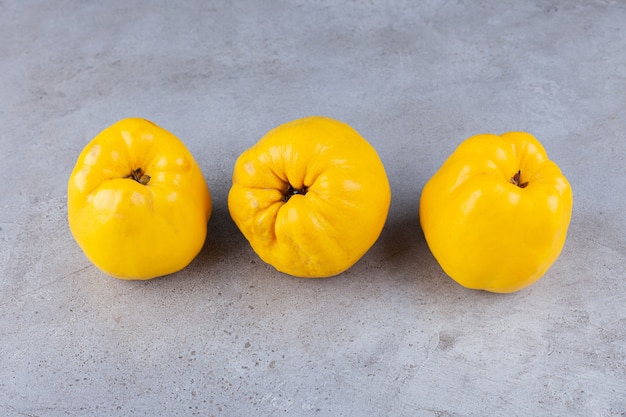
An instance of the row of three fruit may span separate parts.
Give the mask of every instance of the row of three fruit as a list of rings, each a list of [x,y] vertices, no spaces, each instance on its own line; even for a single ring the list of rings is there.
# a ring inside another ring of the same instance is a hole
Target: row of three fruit
[[[387,219],[391,193],[385,169],[375,149],[351,126],[328,117],[309,117],[284,124],[272,130],[237,159],[227,203],[232,218],[260,258],[282,272],[299,277],[327,277],[337,275],[354,265],[376,242]],[[501,135],[479,135],[464,142],[425,186],[420,201],[420,221],[430,249],[446,273],[464,286],[498,292],[517,291],[538,279],[558,257],[564,243],[572,205],[570,186],[537,140],[525,132]],[[148,279],[177,272],[187,266],[204,246],[212,200],[200,168],[184,144],[171,133],[144,119],[124,119],[102,131],[86,146],[79,157],[68,184],[68,218],[72,234],[89,260],[109,275],[125,279]]]

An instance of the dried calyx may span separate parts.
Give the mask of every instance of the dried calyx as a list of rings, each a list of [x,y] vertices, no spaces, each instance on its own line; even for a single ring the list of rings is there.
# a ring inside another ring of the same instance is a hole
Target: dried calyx
[[[289,184],[286,192],[283,196],[282,200],[283,202],[287,202],[293,195],[304,195],[308,192],[308,187],[304,186],[301,188],[296,188]]]
[[[510,182],[515,185],[521,188],[524,188],[528,186],[528,182],[521,182],[521,170],[517,170],[519,171],[511,178]]]
[[[125,178],[130,178],[138,182],[143,185],[147,185],[151,178],[149,175],[145,174],[141,168],[138,168],[131,171],[131,173]]]

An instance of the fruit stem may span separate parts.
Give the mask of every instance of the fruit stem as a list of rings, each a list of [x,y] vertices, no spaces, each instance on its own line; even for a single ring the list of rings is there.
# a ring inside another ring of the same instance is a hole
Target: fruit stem
[[[287,190],[282,199],[283,202],[287,202],[293,195],[297,195],[297,194],[301,195],[305,195],[308,191],[308,187],[304,186],[303,187],[299,189],[294,187],[290,184],[289,183]]]
[[[521,188],[524,188],[528,186],[528,182],[525,182],[521,183],[521,170],[517,170],[519,171],[511,178],[510,182]]]
[[[127,176],[124,178],[130,178],[138,182],[143,185],[147,185],[151,178],[149,175],[145,174],[141,168],[137,168],[137,169],[131,171],[131,173]]]

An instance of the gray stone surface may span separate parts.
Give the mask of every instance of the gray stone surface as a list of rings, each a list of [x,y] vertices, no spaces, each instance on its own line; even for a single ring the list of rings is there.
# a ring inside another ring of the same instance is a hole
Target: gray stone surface
[[[626,254],[625,250],[626,2],[609,0],[493,1],[141,1],[62,1],[0,0],[0,338],[0,415],[7,416],[588,416],[624,416],[626,412]],[[348,272],[327,280],[301,280],[282,275],[259,260],[229,217],[226,201],[233,164],[238,155],[271,128],[289,120],[313,114],[331,116],[351,124],[377,148],[389,174],[394,198],[386,227],[376,245]],[[512,296],[466,290],[444,275],[425,245],[417,213],[421,187],[462,139],[478,133],[527,130],[539,138],[573,184],[575,203],[569,235],[562,255],[543,279]],[[133,115],[148,118],[181,137],[199,161],[213,195],[214,207],[206,248],[188,268],[172,276],[145,282],[128,282],[107,277],[90,265],[71,237],[66,222],[66,184],[78,153],[95,134],[116,120]]]

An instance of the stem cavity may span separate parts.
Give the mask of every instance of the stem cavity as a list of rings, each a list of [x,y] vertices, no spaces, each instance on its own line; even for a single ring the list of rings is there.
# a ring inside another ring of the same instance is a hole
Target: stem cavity
[[[130,178],[134,180],[143,185],[147,185],[151,178],[149,175],[145,174],[141,168],[138,168],[134,170],[127,176],[124,178]]]
[[[521,170],[517,170],[519,171],[511,178],[510,182],[515,185],[521,188],[524,188],[528,186],[528,182],[525,182],[521,183]]]
[[[287,202],[293,195],[304,195],[308,192],[308,187],[304,186],[300,189],[293,187],[290,183],[286,192],[283,196],[282,200],[283,202]]]

